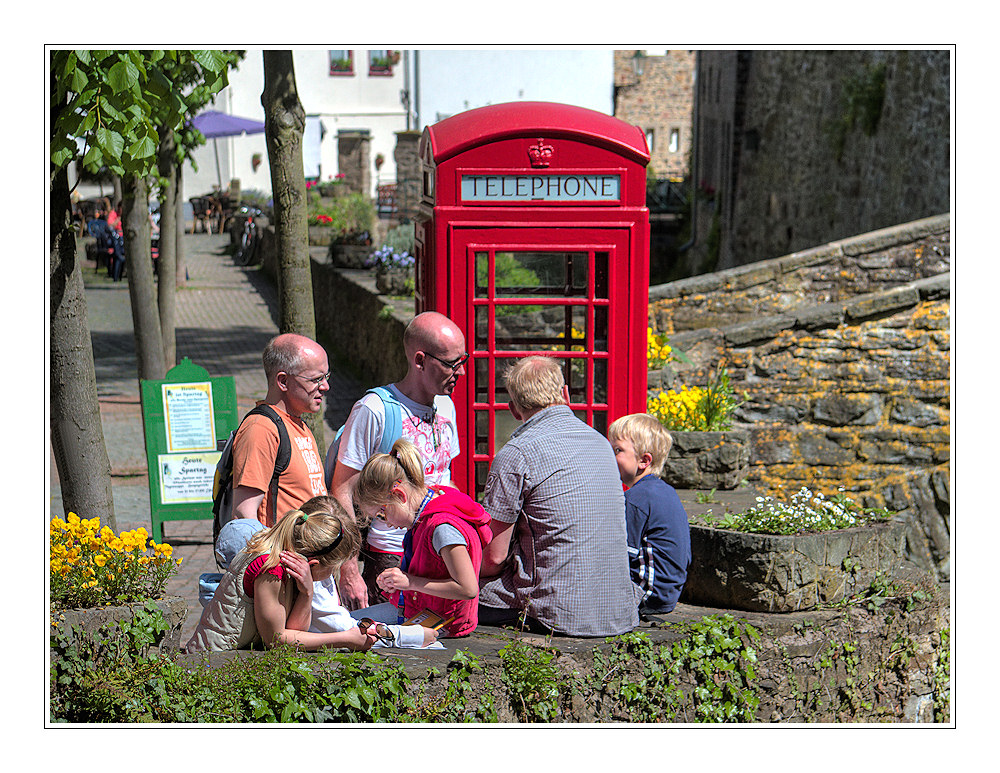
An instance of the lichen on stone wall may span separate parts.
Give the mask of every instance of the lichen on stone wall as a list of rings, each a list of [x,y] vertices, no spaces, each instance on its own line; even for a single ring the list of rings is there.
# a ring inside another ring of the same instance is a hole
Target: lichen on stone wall
[[[736,426],[751,433],[750,482],[767,491],[794,491],[803,485],[843,486],[868,506],[885,506],[915,515],[911,557],[926,568],[947,576],[950,532],[950,295],[947,281],[926,277],[926,269],[950,264],[947,233],[938,220],[931,219],[814,250],[807,258],[783,257],[752,273],[763,285],[733,280],[747,269],[733,269],[685,283],[699,292],[651,291],[650,320],[672,327],[671,344],[690,355],[691,362],[661,376],[655,386],[662,388],[666,377],[697,385],[718,362],[727,364],[735,392],[746,398],[735,414]],[[751,291],[760,304],[760,314],[752,313]],[[802,296],[819,300],[820,312],[815,303],[802,304]]]

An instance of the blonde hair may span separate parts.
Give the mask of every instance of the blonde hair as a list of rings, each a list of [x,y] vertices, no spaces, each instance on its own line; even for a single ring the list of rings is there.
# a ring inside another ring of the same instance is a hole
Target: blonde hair
[[[658,476],[661,472],[672,446],[672,436],[658,420],[647,414],[637,413],[619,417],[608,428],[608,439],[612,442],[621,439],[628,439],[632,443],[637,459],[647,452],[652,456],[651,471]]]
[[[542,409],[552,405],[564,403],[563,390],[565,383],[561,366],[556,358],[534,355],[523,358],[508,368],[504,374],[504,383],[511,401],[521,414]]]
[[[408,482],[415,490],[422,490],[425,486],[423,458],[414,444],[405,438],[396,440],[389,454],[375,454],[370,457],[361,471],[353,495],[356,506],[382,506],[389,501],[392,489],[400,480]]]
[[[247,544],[246,551],[255,554],[269,554],[262,571],[278,566],[281,550],[289,550],[298,553],[309,559],[316,558],[321,566],[337,568],[357,552],[361,543],[360,531],[353,519],[348,516],[341,505],[330,496],[314,497],[302,505],[300,509],[290,511],[280,518],[274,526],[254,534]]]

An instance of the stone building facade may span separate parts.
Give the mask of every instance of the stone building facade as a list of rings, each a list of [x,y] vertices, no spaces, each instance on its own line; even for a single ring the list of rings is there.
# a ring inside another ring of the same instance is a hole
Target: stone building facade
[[[341,173],[345,175],[344,184],[350,193],[362,193],[370,196],[371,182],[371,133],[367,130],[340,130],[338,134],[338,162]]]
[[[689,275],[766,259],[855,234],[950,211],[951,54],[949,50],[865,51],[711,51],[697,52],[696,127],[692,174],[698,193],[694,217],[697,241]]]
[[[735,392],[746,400],[737,412],[735,428],[748,431],[751,439],[749,480],[763,491],[793,493],[803,486],[832,495],[841,485],[855,501],[905,512],[912,518],[908,552],[915,562],[945,578],[950,575],[950,262],[950,215],[944,215],[878,231],[794,254],[650,288],[650,326],[670,336],[670,344],[686,353],[693,363],[650,376],[653,392],[681,381],[688,385],[705,384],[711,371],[722,364],[729,370]]]
[[[663,56],[647,55],[641,51],[619,50],[614,52],[614,116],[626,122],[638,126],[645,131],[651,154],[649,177],[682,179],[686,176],[692,140],[692,113],[695,55],[693,51],[669,50]]]

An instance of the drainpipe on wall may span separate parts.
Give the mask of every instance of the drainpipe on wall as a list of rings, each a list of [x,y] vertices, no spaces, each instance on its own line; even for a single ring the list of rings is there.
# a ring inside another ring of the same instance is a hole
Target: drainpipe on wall
[[[694,89],[694,103],[692,127],[692,168],[691,172],[692,186],[691,233],[690,239],[678,248],[678,253],[683,253],[693,247],[697,238],[697,216],[698,210],[696,197],[698,174],[698,159],[700,155],[699,148],[697,143],[699,120],[700,89],[698,81],[698,74],[700,67],[701,52],[697,52],[693,83]]]
[[[404,84],[404,89],[406,113],[406,131],[411,131],[412,99],[412,93],[410,81],[409,54],[409,50],[403,49],[403,56]]]
[[[419,60],[419,50],[413,50],[414,60],[414,75],[413,79],[414,89],[414,97],[413,101],[414,109],[415,129],[419,131],[422,129],[420,97],[420,83]]]

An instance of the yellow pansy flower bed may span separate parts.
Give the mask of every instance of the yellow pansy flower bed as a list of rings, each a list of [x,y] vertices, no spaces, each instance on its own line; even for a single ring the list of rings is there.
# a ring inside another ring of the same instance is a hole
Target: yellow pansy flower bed
[[[722,368],[710,379],[706,387],[692,387],[682,386],[678,389],[661,390],[657,395],[647,398],[647,412],[659,420],[668,430],[685,431],[723,431],[731,429],[733,413],[739,405],[733,392],[726,369]]]
[[[100,527],[100,518],[82,519],[74,513],[69,513],[66,519],[56,518],[50,522],[50,552],[49,556],[50,600],[53,608],[88,608],[110,604],[128,603],[161,597],[167,582],[182,561],[172,559],[172,547],[168,544],[157,544],[151,541],[146,530],[141,528],[116,535],[109,527]]]

